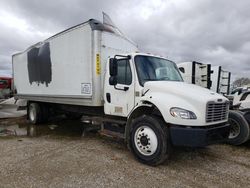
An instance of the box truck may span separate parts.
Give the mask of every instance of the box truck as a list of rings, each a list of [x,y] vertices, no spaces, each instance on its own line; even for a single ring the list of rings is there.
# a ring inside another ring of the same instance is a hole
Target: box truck
[[[126,38],[116,33],[108,26],[96,20],[92,19],[86,22],[66,30],[32,46],[23,52],[13,55],[13,65],[14,81],[17,93],[15,99],[27,99],[27,114],[31,123],[38,124],[47,120],[49,113],[53,110],[60,110],[67,114],[83,115],[82,121],[98,125],[103,129],[116,133],[122,136],[136,158],[145,164],[156,165],[161,163],[170,156],[172,146],[180,146],[201,147],[220,142],[227,138],[229,133],[228,116],[229,103],[226,98],[206,89],[184,82],[175,63],[163,57],[142,53],[137,53],[137,46]]]
[[[190,62],[186,62],[178,63],[177,65],[184,80],[187,83],[198,85],[205,88],[210,89],[211,85],[211,77],[210,79],[211,71],[211,66],[210,64],[206,64],[194,61]]]

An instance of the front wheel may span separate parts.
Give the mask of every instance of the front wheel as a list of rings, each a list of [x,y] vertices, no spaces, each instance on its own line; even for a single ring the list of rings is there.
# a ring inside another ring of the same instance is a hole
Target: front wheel
[[[141,162],[149,165],[153,165],[154,166],[164,162],[170,155],[171,151],[171,146],[169,136],[168,129],[164,121],[158,117],[154,116],[152,116],[144,115],[140,117],[133,120],[131,125],[132,129],[130,133],[130,143],[132,151],[135,157]]]
[[[235,111],[231,110],[229,113],[229,123],[231,127],[230,129],[230,133],[228,138],[227,143],[234,145],[239,145],[245,143],[249,138],[249,136],[250,132],[248,123],[245,118],[243,113],[239,111]]]

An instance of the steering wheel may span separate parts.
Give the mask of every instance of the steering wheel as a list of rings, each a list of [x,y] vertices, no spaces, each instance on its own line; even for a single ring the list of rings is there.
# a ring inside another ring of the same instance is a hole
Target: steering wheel
[[[161,77],[160,80],[170,80],[169,77],[165,76],[163,77]]]

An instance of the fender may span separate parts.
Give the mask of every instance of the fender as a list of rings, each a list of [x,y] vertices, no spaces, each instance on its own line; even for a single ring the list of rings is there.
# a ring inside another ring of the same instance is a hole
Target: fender
[[[128,117],[128,118],[125,129],[125,136],[126,140],[125,140],[128,144],[130,139],[129,135],[131,127],[131,123],[133,119],[140,116],[144,114],[154,114],[159,116],[163,116],[162,115],[158,109],[155,105],[148,101],[141,101],[130,113]],[[129,143],[128,145],[129,148]]]
[[[205,115],[205,112],[206,106],[199,106],[199,108],[198,109],[195,105],[196,103],[192,101],[188,101],[184,99],[177,95],[174,95],[170,93],[156,92],[148,92],[148,93],[140,99],[143,101],[147,101],[155,106],[159,111],[161,113],[164,120],[167,123],[179,125],[184,125],[191,126],[195,125],[199,126],[203,123],[201,119],[202,119],[201,114],[203,109]],[[181,108],[192,111],[196,114],[197,118],[198,119],[192,120],[188,119],[188,120],[176,118],[172,116],[171,117],[170,110],[172,107],[176,107]]]

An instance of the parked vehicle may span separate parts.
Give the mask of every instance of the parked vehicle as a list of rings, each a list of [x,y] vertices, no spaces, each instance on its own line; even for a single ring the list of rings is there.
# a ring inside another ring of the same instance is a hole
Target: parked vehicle
[[[0,77],[0,100],[1,98],[4,99],[9,98],[11,95],[12,79],[13,78],[7,77]]]
[[[190,62],[186,62],[178,63],[177,65],[185,82],[188,83],[193,84],[206,88],[210,89],[211,87],[211,66],[210,64],[206,64],[194,61]]]
[[[232,95],[230,96],[233,96],[233,105],[235,106],[239,106],[239,109],[246,109],[250,108],[250,89],[246,88],[240,88],[242,89],[234,90],[234,91]]]
[[[163,57],[134,52],[138,50],[136,45],[124,37],[113,32],[111,28],[96,20],[91,20],[66,30],[32,46],[23,52],[13,55],[14,82],[17,92],[15,99],[26,99],[28,117],[31,123],[38,124],[48,120],[49,112],[59,110],[67,114],[77,116],[83,115],[82,121],[98,125],[103,130],[123,137],[136,158],[145,164],[156,165],[161,163],[170,156],[172,146],[181,146],[202,147],[223,141],[227,138],[229,133],[228,116],[229,103],[226,98],[208,90],[191,84],[184,83],[175,63]]]
[[[229,122],[231,126],[230,133],[228,141],[228,143],[235,145],[239,145],[244,143],[250,139],[250,90],[247,89],[249,88],[237,88],[239,89],[235,89],[232,93],[233,94],[228,96],[228,97],[231,101],[231,109],[229,115]]]

